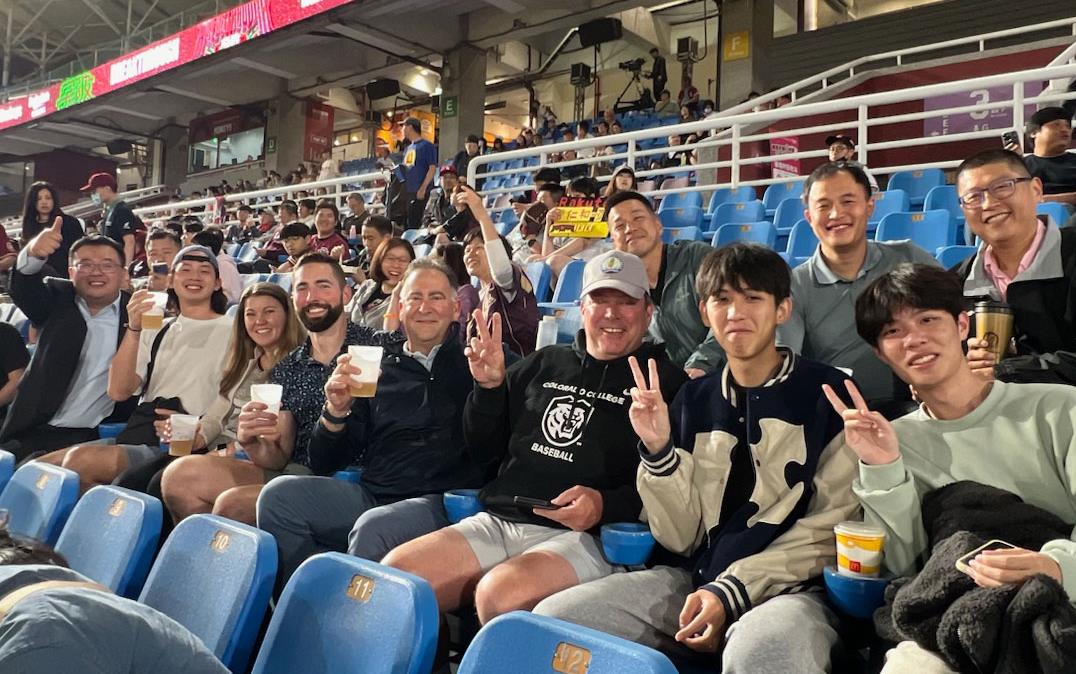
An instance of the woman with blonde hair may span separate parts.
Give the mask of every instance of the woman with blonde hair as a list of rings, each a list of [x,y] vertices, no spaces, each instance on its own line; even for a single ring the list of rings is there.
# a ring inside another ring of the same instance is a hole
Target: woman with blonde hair
[[[210,512],[248,523],[254,524],[254,507],[262,486],[273,477],[284,474],[310,474],[309,468],[297,464],[288,464],[282,469],[273,468],[281,464],[280,457],[262,455],[252,448],[249,457],[234,440],[240,410],[251,398],[252,386],[267,383],[272,369],[284,357],[303,342],[305,335],[286,290],[271,283],[255,283],[245,289],[241,297],[218,397],[201,418],[193,450],[208,452],[179,458],[165,468],[161,481],[162,498],[177,522],[190,515]],[[167,442],[171,432],[170,420],[157,422],[159,435]]]

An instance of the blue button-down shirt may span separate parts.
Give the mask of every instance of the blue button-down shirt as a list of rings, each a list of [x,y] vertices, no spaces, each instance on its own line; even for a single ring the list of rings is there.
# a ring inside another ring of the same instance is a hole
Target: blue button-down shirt
[[[112,413],[115,403],[107,396],[108,374],[110,365],[117,349],[120,323],[120,295],[114,302],[91,315],[89,307],[80,296],[74,300],[87,326],[87,330],[77,367],[71,378],[71,384],[62,404],[48,425],[64,428],[93,428]],[[38,273],[47,261],[27,255],[27,250],[23,249],[17,260],[17,270],[26,275]]]

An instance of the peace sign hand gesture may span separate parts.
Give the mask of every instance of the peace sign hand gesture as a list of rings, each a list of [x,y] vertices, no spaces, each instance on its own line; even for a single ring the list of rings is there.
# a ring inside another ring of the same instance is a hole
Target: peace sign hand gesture
[[[632,355],[629,362],[636,386],[631,390],[632,404],[629,409],[629,419],[634,430],[650,454],[657,454],[668,445],[671,435],[671,430],[668,409],[661,392],[657,364],[654,359],[648,359],[649,385],[641,370],[638,360]]]
[[[488,327],[485,313],[480,309],[476,309],[473,314],[478,336],[470,338],[470,345],[464,350],[469,362],[470,371],[475,381],[480,387],[490,389],[497,388],[503,383],[505,375],[505,364],[502,343],[501,315],[495,312],[489,322],[492,326],[492,330]]]
[[[851,379],[845,381],[846,387],[855,405],[855,408],[849,408],[829,385],[823,385],[823,391],[833,408],[844,419],[845,437],[848,444],[865,465],[882,465],[891,463],[901,457],[895,430],[882,414],[868,410],[867,404]]]

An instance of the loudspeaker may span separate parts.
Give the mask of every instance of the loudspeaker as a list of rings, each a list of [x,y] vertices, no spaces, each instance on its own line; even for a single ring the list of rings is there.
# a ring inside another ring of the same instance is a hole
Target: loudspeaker
[[[678,61],[685,61],[690,60],[696,57],[698,52],[698,44],[696,39],[691,37],[683,37],[678,39],[677,44],[677,49],[676,53]]]
[[[364,122],[369,123],[380,125],[382,121],[382,115],[379,111],[367,110],[364,114]]]
[[[591,67],[582,63],[576,63],[571,66],[570,82],[574,85],[579,86],[588,86],[591,81]]]
[[[378,80],[371,82],[366,85],[366,91],[370,99],[373,100],[396,96],[400,93],[400,86],[398,81],[393,79],[387,79],[383,80]]]
[[[123,139],[117,139],[106,143],[106,148],[110,155],[118,155],[128,153],[132,148],[132,144],[130,141]]]
[[[582,47],[592,47],[603,43],[622,39],[622,24],[620,20],[615,18],[600,18],[578,26],[578,34]]]

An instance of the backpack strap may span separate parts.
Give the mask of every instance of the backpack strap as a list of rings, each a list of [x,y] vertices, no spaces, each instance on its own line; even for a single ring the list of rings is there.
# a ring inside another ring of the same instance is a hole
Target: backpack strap
[[[146,376],[142,388],[143,392],[148,391],[150,382],[154,369],[157,355],[165,334],[178,318],[177,316],[165,323],[154,338],[150,351],[150,357],[147,366]]]

